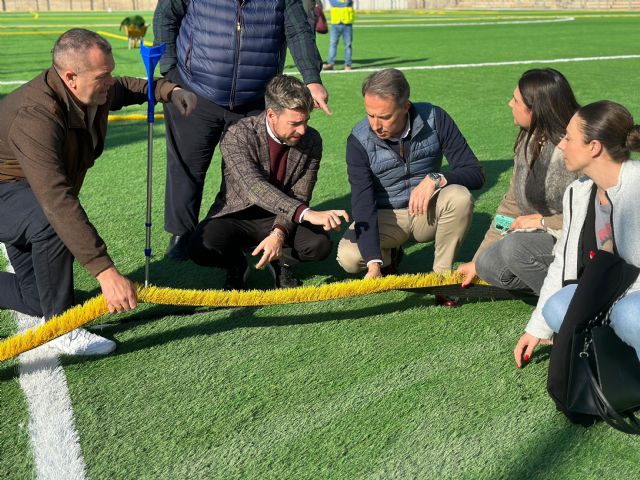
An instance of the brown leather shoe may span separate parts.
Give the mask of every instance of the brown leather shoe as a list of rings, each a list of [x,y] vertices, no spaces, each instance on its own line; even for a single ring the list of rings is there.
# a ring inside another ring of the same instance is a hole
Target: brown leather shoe
[[[452,297],[444,295],[435,295],[436,304],[439,306],[449,308],[456,308],[460,306],[461,302],[460,298],[456,297]]]
[[[334,65],[332,64],[323,64],[322,69],[322,70],[329,71],[327,70],[332,70],[334,69]]]

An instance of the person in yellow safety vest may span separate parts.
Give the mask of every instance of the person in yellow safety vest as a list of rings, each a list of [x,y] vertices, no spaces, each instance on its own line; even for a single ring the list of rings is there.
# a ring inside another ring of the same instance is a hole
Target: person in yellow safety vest
[[[330,30],[330,43],[327,63],[323,64],[323,70],[334,70],[337,47],[340,38],[342,35],[344,50],[344,70],[351,70],[352,66],[352,46],[354,14],[353,1],[349,0],[344,1],[338,0],[330,0],[331,7],[330,14],[330,19],[331,23]]]

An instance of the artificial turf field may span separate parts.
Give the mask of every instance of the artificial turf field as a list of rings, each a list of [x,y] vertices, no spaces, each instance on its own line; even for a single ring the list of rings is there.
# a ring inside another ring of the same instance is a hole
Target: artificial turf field
[[[281,479],[493,478],[628,479],[640,477],[640,447],[638,440],[599,424],[589,429],[573,426],[557,413],[545,391],[549,349],[541,347],[526,369],[516,370],[511,353],[533,307],[519,301],[473,302],[454,310],[436,308],[431,295],[413,292],[394,292],[344,300],[262,308],[206,309],[142,306],[133,313],[102,318],[94,330],[118,342],[116,353],[98,360],[62,359],[87,475],[90,479],[276,478]],[[624,103],[639,120],[638,74],[640,70],[640,13],[587,12],[442,11],[359,14],[354,35],[354,72],[323,74],[334,116],[315,111],[310,122],[324,138],[324,155],[312,207],[349,209],[349,192],[344,155],[346,138],[352,126],[364,116],[359,88],[369,69],[389,67],[429,67],[406,70],[414,101],[428,100],[443,107],[452,115],[485,168],[488,182],[476,193],[476,211],[471,231],[459,254],[459,261],[470,260],[510,179],[516,130],[507,104],[519,76],[527,68],[551,66],[566,74],[581,104],[605,98]],[[144,274],[146,127],[145,122],[111,122],[105,152],[88,175],[80,198],[120,270],[140,282]],[[0,14],[0,98],[50,65],[49,51],[56,37],[69,27],[82,26],[113,35],[125,13],[70,13]],[[0,363],[0,478],[35,478],[36,472],[28,432],[28,404],[18,382],[17,360]],[[163,124],[155,126],[153,263],[150,277],[156,285],[186,288],[220,288],[224,275],[187,263],[176,263],[161,258],[169,235],[163,232],[162,213],[165,162]],[[332,257],[323,263],[301,266],[297,272],[306,285],[348,279]],[[110,36],[117,65],[115,74],[145,76],[138,52],[128,50],[125,40]],[[401,272],[429,271],[433,258],[431,246],[411,246],[401,266]],[[76,284],[78,301],[98,294],[97,283],[77,265]],[[203,204],[205,213],[219,187],[220,158],[216,153]],[[0,311],[0,338],[16,332],[13,316]],[[271,288],[267,272],[253,271],[249,287]],[[326,57],[328,36],[317,36],[320,53]],[[133,107],[124,113],[142,113],[145,107]],[[290,58],[285,71],[296,71]]]

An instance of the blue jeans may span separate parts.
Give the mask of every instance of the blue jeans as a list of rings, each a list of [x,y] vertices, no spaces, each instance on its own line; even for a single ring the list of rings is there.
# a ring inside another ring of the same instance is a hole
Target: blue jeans
[[[353,26],[352,24],[344,25],[346,24],[332,24],[330,27],[330,42],[328,58],[328,64],[333,65],[335,64],[336,52],[340,36],[343,36],[344,54],[344,66],[352,66],[352,48]]]
[[[615,332],[624,342],[633,347],[640,358],[640,290],[627,295],[617,302],[611,311],[610,320],[610,325]],[[548,299],[542,311],[544,319],[548,325],[554,332],[558,332],[566,314],[570,302],[576,289],[577,285],[573,284],[563,288]]]

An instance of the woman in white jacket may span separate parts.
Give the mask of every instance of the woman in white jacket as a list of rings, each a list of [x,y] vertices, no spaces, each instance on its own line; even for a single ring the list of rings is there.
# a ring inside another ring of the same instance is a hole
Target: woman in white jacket
[[[534,350],[541,341],[550,339],[559,330],[576,287],[585,259],[593,256],[594,252],[581,252],[583,231],[594,231],[583,227],[592,197],[595,204],[595,232],[597,249],[616,252],[629,263],[640,267],[640,162],[630,160],[630,151],[640,151],[640,126],[635,125],[630,112],[620,104],[608,101],[599,101],[580,108],[569,122],[566,134],[558,146],[564,153],[565,163],[568,171],[579,172],[584,175],[569,185],[564,195],[563,204],[564,219],[562,236],[556,245],[555,256],[543,285],[538,303],[522,336],[515,347],[514,356],[518,367],[530,359]],[[621,339],[640,352],[640,280],[636,280],[625,296],[613,308],[611,314],[611,326]],[[595,185],[595,198],[592,193]]]

